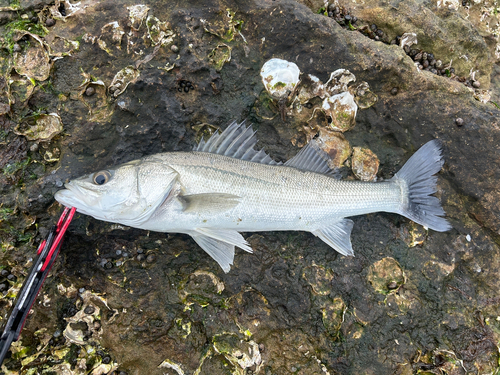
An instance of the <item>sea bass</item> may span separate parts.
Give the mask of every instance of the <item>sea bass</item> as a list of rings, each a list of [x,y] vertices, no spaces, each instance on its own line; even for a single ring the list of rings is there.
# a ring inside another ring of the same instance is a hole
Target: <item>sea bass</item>
[[[382,211],[400,214],[434,231],[446,231],[450,228],[438,199],[431,195],[436,192],[437,174],[443,165],[440,143],[434,139],[421,147],[392,179],[379,182],[343,181],[336,179],[328,165],[328,156],[313,140],[294,157],[283,164],[275,162],[262,150],[254,150],[257,140],[251,127],[233,122],[222,134],[216,133],[206,141],[202,140],[193,152],[170,152],[149,156],[72,180],[55,194],[55,200],[68,207],[76,207],[79,212],[101,220],[153,231],[189,234],[227,273],[233,263],[235,246],[252,253],[252,249],[239,232],[298,230],[311,232],[340,253],[346,255],[354,255],[350,239],[353,221],[345,217]]]

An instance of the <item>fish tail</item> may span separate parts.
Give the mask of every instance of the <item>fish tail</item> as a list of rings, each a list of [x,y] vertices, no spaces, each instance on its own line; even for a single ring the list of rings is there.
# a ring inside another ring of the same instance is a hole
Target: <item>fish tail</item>
[[[436,192],[437,176],[434,175],[441,170],[444,163],[442,156],[442,150],[441,143],[437,140],[432,140],[424,145],[413,155],[396,175],[392,179],[401,186],[404,194],[402,206],[399,208],[398,213],[425,227],[441,232],[451,229],[449,222],[443,217],[445,213],[438,198],[431,195]]]

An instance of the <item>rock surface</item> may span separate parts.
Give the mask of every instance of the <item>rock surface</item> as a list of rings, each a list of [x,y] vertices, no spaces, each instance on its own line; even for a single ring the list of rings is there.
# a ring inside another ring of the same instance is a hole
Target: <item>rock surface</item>
[[[266,94],[259,75],[263,63],[273,57],[293,61],[301,70],[326,82],[331,72],[344,67],[367,84],[378,99],[370,108],[358,110],[355,127],[343,134],[350,146],[368,148],[380,159],[378,178],[390,178],[421,144],[438,137],[443,143],[446,162],[438,178],[438,195],[454,229],[445,233],[430,232],[399,216],[384,213],[355,217],[352,240],[355,258],[342,257],[308,233],[293,232],[245,234],[255,254],[237,252],[233,269],[226,275],[190,238],[125,228],[77,214],[59,256],[19,340],[1,369],[7,373],[25,374],[40,368],[58,373],[199,374],[329,374],[492,373],[498,370],[500,260],[500,111],[494,103],[476,100],[487,87],[494,102],[499,95],[496,17],[490,13],[488,27],[478,24],[478,7],[488,7],[487,3],[451,6],[417,1],[342,2],[358,20],[356,26],[376,24],[391,39],[405,32],[417,32],[419,47],[454,62],[458,76],[467,76],[472,68],[482,89],[475,91],[457,80],[419,70],[400,46],[370,39],[318,12],[324,3],[283,0],[202,3],[193,1],[147,3],[145,14],[129,2],[85,2],[21,2],[21,11],[2,10],[0,72],[9,90],[1,102],[11,108],[0,119],[0,214],[2,282],[1,317],[5,318],[38,243],[62,211],[52,196],[67,179],[159,152],[191,149],[199,137],[236,119],[252,121],[260,142],[276,160],[283,161],[298,153],[298,147],[328,124],[307,122],[318,103],[313,99],[301,115],[280,117],[280,108]],[[31,44],[13,39],[10,30],[26,30],[42,39],[52,65],[49,78],[41,82],[13,69],[24,61],[12,50],[15,41],[26,54]],[[48,142],[15,134],[16,126],[24,121],[29,126],[50,113],[57,113],[65,129]],[[48,17],[57,21],[48,31],[26,21],[35,18],[43,25]],[[353,178],[347,165],[341,171],[345,178]]]

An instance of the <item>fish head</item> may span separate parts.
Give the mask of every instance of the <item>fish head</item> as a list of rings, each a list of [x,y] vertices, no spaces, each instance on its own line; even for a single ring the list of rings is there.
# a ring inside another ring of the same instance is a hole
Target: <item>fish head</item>
[[[130,162],[111,169],[103,170],[77,178],[65,184],[65,189],[58,191],[55,195],[55,199],[64,206],[77,208],[77,212],[89,215],[99,220],[119,223],[130,226],[138,227],[150,218],[155,211],[165,200],[174,186],[178,176],[177,172],[164,163],[151,159],[147,160],[143,159]]]

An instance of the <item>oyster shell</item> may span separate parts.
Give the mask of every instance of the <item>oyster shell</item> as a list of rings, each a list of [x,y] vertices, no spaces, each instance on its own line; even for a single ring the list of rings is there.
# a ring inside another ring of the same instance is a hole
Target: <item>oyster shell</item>
[[[267,61],[262,67],[261,72],[262,81],[268,93],[274,98],[278,100],[286,99],[291,93],[293,93],[300,80],[299,79],[300,71],[298,67],[295,63],[276,58],[274,58]]]
[[[322,108],[326,115],[332,119],[330,124],[332,129],[337,131],[344,132],[351,129],[355,124],[355,119],[357,111],[357,106],[352,95],[348,92],[342,92],[342,93],[325,98],[322,104]]]

